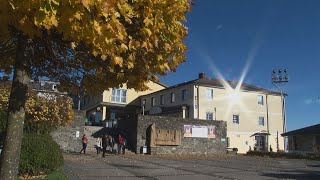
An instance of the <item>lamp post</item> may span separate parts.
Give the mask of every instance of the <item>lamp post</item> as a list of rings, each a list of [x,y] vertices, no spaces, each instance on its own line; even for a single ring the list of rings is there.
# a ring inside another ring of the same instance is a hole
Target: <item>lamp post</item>
[[[285,106],[285,97],[284,97],[282,88],[276,84],[287,83],[289,80],[288,73],[287,69],[274,69],[272,73],[272,83],[277,87],[275,88],[279,89],[281,95],[282,109],[283,128],[283,133],[287,132],[286,131],[286,123]],[[284,141],[284,149],[286,152],[286,138]],[[277,150],[279,150],[279,149],[277,146]],[[277,145],[278,146],[278,142]]]

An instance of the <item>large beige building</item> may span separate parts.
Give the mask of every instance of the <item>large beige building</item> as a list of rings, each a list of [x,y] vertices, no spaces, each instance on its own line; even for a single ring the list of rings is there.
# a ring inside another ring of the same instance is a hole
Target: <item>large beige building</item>
[[[228,147],[233,148],[238,148],[238,153],[246,153],[249,149],[266,150],[270,150],[270,145],[274,151],[278,150],[284,150],[284,138],[280,136],[284,131],[283,101],[280,93],[242,83],[241,87],[237,87],[237,82],[229,82],[216,79],[206,78],[202,72],[197,79],[166,88],[140,96],[141,105],[145,111],[143,113],[148,114],[174,116],[204,120],[220,120],[227,121],[227,133]]]
[[[84,96],[81,100],[81,109],[86,111],[87,116],[89,124],[102,124],[102,121],[105,122],[107,127],[113,127],[114,124],[116,124],[118,119],[128,118],[124,116],[129,116],[137,114],[137,107],[140,107],[140,102],[138,98],[139,96],[147,94],[161,90],[165,88],[166,86],[160,83],[157,83],[150,81],[147,84],[149,90],[143,91],[136,91],[133,89],[127,89],[125,83],[122,88],[111,88],[103,91],[100,96],[96,96],[88,95]]]

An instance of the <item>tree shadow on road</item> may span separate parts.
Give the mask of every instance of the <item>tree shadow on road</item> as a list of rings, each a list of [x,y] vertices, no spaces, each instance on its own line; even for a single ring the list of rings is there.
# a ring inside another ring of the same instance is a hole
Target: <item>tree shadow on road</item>
[[[308,165],[306,166],[313,167],[320,167],[320,163],[319,165]]]
[[[307,180],[305,179],[312,180],[318,180],[320,179],[320,175],[319,171],[299,171],[293,170],[291,171],[283,171],[276,173],[263,173],[262,176],[272,177],[273,178],[286,179],[290,179]]]

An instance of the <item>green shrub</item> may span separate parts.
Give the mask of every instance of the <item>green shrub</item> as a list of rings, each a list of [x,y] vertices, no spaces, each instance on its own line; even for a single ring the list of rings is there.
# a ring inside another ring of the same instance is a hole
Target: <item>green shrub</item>
[[[51,172],[56,170],[63,165],[64,161],[63,156],[58,144],[54,141],[50,135],[42,134],[43,135],[37,134],[24,134],[22,142],[20,162],[19,170],[19,174],[24,175],[24,174],[33,175],[47,174]]]
[[[4,143],[4,137],[6,128],[7,114],[6,112],[2,111],[0,111],[0,148],[2,148],[2,146]]]
[[[7,112],[1,111],[0,112],[0,132],[4,132],[6,129],[7,114]]]
[[[320,155],[314,154],[310,154],[292,153],[287,153],[283,151],[276,152],[272,152],[256,151],[249,151],[248,150],[247,155],[252,156],[264,156],[276,158],[284,158],[301,159],[307,159],[318,160],[320,159]]]
[[[45,180],[68,180],[66,176],[65,176],[61,170],[57,170],[59,171],[55,171],[47,175],[44,179]]]

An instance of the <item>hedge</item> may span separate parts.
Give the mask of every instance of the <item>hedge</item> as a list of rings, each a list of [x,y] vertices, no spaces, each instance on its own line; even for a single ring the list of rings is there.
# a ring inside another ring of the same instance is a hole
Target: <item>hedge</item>
[[[64,161],[63,156],[58,144],[54,141],[50,135],[46,134],[31,134],[25,133],[22,142],[20,161],[19,172],[20,175],[26,175],[24,174],[33,175],[47,174],[56,170],[63,165]]]
[[[301,159],[307,159],[316,160],[320,160],[320,154],[310,154],[292,153],[286,153],[282,151],[277,152],[273,152],[255,151],[248,151],[246,155],[253,156],[264,156],[278,158],[284,158]]]

